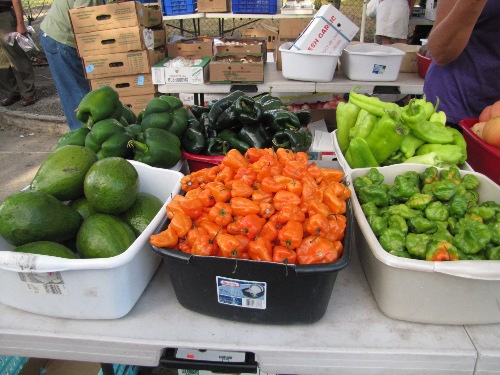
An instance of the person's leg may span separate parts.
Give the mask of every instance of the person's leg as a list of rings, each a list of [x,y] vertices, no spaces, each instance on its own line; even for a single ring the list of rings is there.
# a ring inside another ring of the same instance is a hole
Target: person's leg
[[[2,106],[7,106],[13,104],[21,99],[20,93],[18,89],[16,80],[11,67],[0,68],[0,90],[6,97],[2,102]]]
[[[384,36],[380,36],[380,40],[382,45],[387,45],[391,44],[391,38]]]
[[[46,35],[41,29],[39,34],[42,47],[45,53],[54,82],[59,95],[69,128],[73,130],[81,127],[82,125],[76,117],[75,111],[83,97],[90,91],[90,86],[84,74],[83,65],[81,60],[77,53],[76,49],[60,43]]]
[[[1,47],[11,66],[11,71],[7,74],[13,74],[17,85],[10,89],[10,93],[15,94],[19,94],[26,98],[34,98],[36,93],[35,86],[35,79],[33,66],[31,61],[25,51],[16,43],[12,46],[7,43],[4,39],[4,35],[11,29],[16,30],[15,19],[11,12],[4,12],[0,14],[1,19],[0,22],[2,24],[0,34],[1,38],[0,39]],[[5,26],[5,22],[9,22],[9,26]],[[12,80],[8,83],[11,84]]]

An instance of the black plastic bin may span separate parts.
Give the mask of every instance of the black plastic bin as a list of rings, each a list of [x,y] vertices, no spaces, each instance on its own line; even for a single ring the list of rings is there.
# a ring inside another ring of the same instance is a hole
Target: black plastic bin
[[[352,231],[353,226],[350,200],[348,200],[346,216],[347,225],[343,241],[344,250],[340,259],[332,263],[312,265],[288,265],[276,263],[209,256],[198,256],[184,253],[180,251],[153,246],[153,251],[162,256],[179,303],[187,309],[210,316],[241,322],[278,325],[301,324],[311,324],[321,319],[325,315],[338,272],[348,266],[350,259]],[[165,218],[154,233],[158,233],[167,227],[169,219]]]

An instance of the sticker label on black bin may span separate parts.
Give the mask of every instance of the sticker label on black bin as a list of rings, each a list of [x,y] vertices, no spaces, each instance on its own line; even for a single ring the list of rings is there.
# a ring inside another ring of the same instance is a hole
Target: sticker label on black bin
[[[240,280],[216,276],[217,286],[218,302],[224,304],[248,308],[259,309],[266,309],[267,283],[263,282]]]

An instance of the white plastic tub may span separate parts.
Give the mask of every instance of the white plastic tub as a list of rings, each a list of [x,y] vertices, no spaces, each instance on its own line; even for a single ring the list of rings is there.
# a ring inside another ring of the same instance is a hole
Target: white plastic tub
[[[500,261],[481,260],[475,261],[466,260],[447,262],[435,262],[397,257],[390,254],[382,248],[363,213],[355,192],[352,199],[355,221],[355,240],[362,266],[371,289],[381,311],[389,317],[406,321],[436,324],[481,324],[500,323],[500,309],[498,303],[500,299]],[[479,193],[481,201],[494,200],[498,202],[500,195],[500,187],[484,175],[472,171],[464,172],[476,175],[480,181]],[[429,166],[414,164],[397,164],[399,165],[377,168],[385,177],[384,183],[392,183],[397,175],[410,171],[422,172]],[[347,177],[351,184],[356,177],[363,176],[368,172],[369,168],[353,169]]]
[[[344,73],[350,80],[365,81],[393,81],[397,80],[402,62],[405,52],[395,48],[370,43],[372,44],[360,44],[348,45],[344,50],[340,59],[341,68]]]
[[[154,274],[161,260],[150,248],[149,237],[160,223],[165,214],[165,207],[174,195],[181,191],[180,181],[183,176],[181,172],[152,167],[129,159],[138,172],[140,184],[140,191],[152,194],[165,202],[162,208],[142,233],[125,252],[112,258],[92,259],[68,259],[39,255],[17,253],[10,251],[15,247],[8,243],[0,235],[0,302],[19,309],[42,315],[76,319],[115,319],[126,315],[136,303]]]
[[[322,53],[314,53],[304,50],[296,50],[290,49],[293,44],[294,43],[288,42],[281,45],[279,49],[282,55],[282,73],[285,78],[294,80],[320,82],[330,82],[333,78],[339,57],[338,55]]]

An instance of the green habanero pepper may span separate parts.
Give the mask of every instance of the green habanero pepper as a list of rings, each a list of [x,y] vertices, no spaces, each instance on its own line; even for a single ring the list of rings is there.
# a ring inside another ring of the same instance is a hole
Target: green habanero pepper
[[[420,216],[421,217],[417,217],[409,218],[407,221],[408,226],[411,232],[420,234],[425,233],[431,234],[436,232],[438,228],[438,226],[436,222]]]
[[[367,217],[374,215],[379,215],[379,210],[377,206],[372,202],[368,202],[360,205],[364,214]]]
[[[386,185],[366,185],[359,188],[358,192],[359,198],[361,203],[365,203],[372,202],[378,207],[383,207],[389,205],[389,197]]]
[[[394,183],[391,187],[389,191],[389,195],[394,198],[398,202],[405,202],[411,198],[411,197],[420,192],[419,188],[418,183],[416,184],[414,180],[410,178],[406,177],[402,175],[398,175],[395,179]]]
[[[312,144],[312,134],[305,126],[297,130],[291,129],[286,129],[281,131],[277,131],[274,135],[272,142],[274,148],[284,148],[292,150],[294,152],[307,152]]]
[[[387,252],[396,251],[406,251],[405,242],[406,234],[395,228],[388,228],[380,235],[379,240],[380,244]]]
[[[472,190],[476,189],[479,185],[479,180],[477,176],[475,175],[469,174],[465,174],[462,178],[461,185],[467,190]]]
[[[146,128],[137,138],[137,140],[131,140],[129,146],[133,148],[134,160],[147,164],[154,167],[167,169],[171,168],[177,164],[181,158],[181,142],[177,136],[163,129],[157,128]]]
[[[377,237],[379,237],[388,227],[388,218],[383,216],[375,215],[371,215],[367,217],[368,222],[372,230]]]
[[[406,234],[408,233],[408,226],[405,219],[399,215],[389,215],[388,220],[388,227],[397,229],[402,232]]]
[[[245,154],[246,152],[250,147],[250,145],[245,142],[237,138],[237,133],[229,129],[225,129],[220,132],[220,133],[219,132],[217,137],[224,141],[228,143],[230,148],[233,148],[237,150],[242,154]]]
[[[433,194],[438,200],[443,201],[449,201],[455,194],[457,190],[457,184],[449,179],[445,179],[431,183],[431,190]]]
[[[393,204],[395,205],[388,206],[386,209],[386,214],[391,215],[398,215],[404,218],[405,219],[411,219],[417,217],[422,217],[422,212],[418,210],[415,210],[410,208],[405,204]]]
[[[106,85],[93,90],[85,95],[80,102],[76,110],[76,115],[77,119],[90,128],[97,122],[105,119],[112,118],[119,120],[122,116],[123,106],[119,99],[119,94],[110,86]]]
[[[460,250],[467,254],[473,254],[477,253],[486,247],[486,246],[490,241],[491,237],[491,233],[487,225],[467,217],[459,221],[459,228],[453,239],[452,243]]]
[[[87,127],[82,127],[77,129],[71,130],[64,134],[60,137],[57,143],[56,148],[57,149],[66,145],[74,145],[85,146],[85,140],[87,135],[91,130]]]
[[[188,126],[183,135],[182,140],[182,146],[186,151],[190,153],[199,154],[203,153],[206,145],[206,141],[203,132],[203,128],[199,121],[194,116],[190,116],[188,120]]]
[[[427,247],[429,243],[430,243],[432,239],[431,235],[423,233],[422,234],[412,233],[408,233],[405,239],[405,246],[409,254],[419,259],[425,259],[427,251]]]
[[[351,130],[355,125],[357,117],[360,111],[360,108],[353,104],[348,102],[339,102],[337,106],[336,113],[337,133],[336,131],[337,140],[340,150],[344,153],[346,152],[349,146],[349,135]]]
[[[433,166],[427,168],[422,172],[419,175],[420,181],[424,184],[429,184],[435,181],[439,181],[439,172],[437,168]]]
[[[449,215],[449,211],[447,207],[440,201],[434,201],[430,203],[429,203],[425,209],[424,212],[426,218],[432,221],[445,221],[448,219]]]
[[[492,247],[487,249],[486,252],[485,257],[486,255],[486,259],[491,260],[500,260],[500,246],[495,246],[497,247]]]
[[[413,195],[404,203],[410,208],[418,210],[423,211],[428,204],[432,201],[433,201],[433,196],[428,194],[417,193]]]
[[[459,252],[457,248],[450,243],[445,241],[430,243],[427,250],[425,259],[428,261],[455,261],[460,259]]]
[[[128,141],[132,138],[126,131],[125,127],[116,119],[105,119],[94,124],[91,130],[87,135],[85,141],[85,146],[95,152],[98,158],[101,159],[108,157],[116,157],[129,158],[132,154],[131,150],[127,147]]]
[[[387,113],[377,123],[366,139],[367,144],[370,148],[375,159],[379,164],[383,163],[393,152],[398,150],[405,135],[408,134],[408,128],[397,120],[395,114]]]

